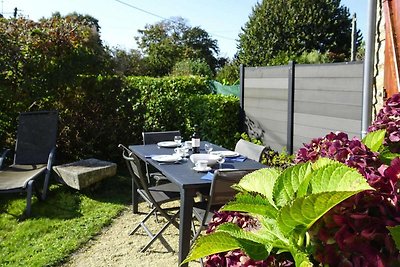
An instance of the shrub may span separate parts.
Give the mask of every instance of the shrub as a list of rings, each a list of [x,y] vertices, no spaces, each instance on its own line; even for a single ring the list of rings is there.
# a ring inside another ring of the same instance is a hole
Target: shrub
[[[215,78],[217,81],[224,85],[234,85],[239,83],[240,74],[239,67],[238,63],[234,62],[225,65],[220,69],[218,71]]]
[[[375,120],[369,128],[368,131],[375,131],[381,129],[386,129],[385,144],[387,145],[391,152],[396,153],[400,153],[400,94],[396,94],[387,100],[383,108],[379,112]]]
[[[229,96],[213,95],[207,79],[196,76],[189,77],[166,77],[162,78],[140,77],[128,77],[126,80],[126,86],[124,90],[124,94],[129,95],[130,90],[137,90],[140,95],[138,99],[130,99],[131,104],[137,101],[143,104],[143,120],[142,131],[154,131],[180,129],[184,139],[188,139],[194,131],[194,125],[198,125],[201,138],[229,148],[233,148],[235,143],[234,134],[238,131],[239,125],[239,101],[237,97]]]
[[[397,178],[393,176],[386,176],[382,171],[385,167],[379,159],[378,154],[372,151],[356,138],[349,140],[346,133],[331,133],[323,138],[318,138],[299,150],[296,158],[296,162],[314,161],[322,157],[334,159],[358,170],[376,191],[368,191],[360,193],[338,205],[318,222],[314,230],[314,239],[317,245],[316,258],[319,262],[335,266],[350,263],[354,265],[361,264],[361,266],[389,266],[391,261],[398,256],[398,252],[386,226],[397,225],[397,221],[400,216],[400,210],[396,205],[398,197],[396,184]]]
[[[234,248],[241,249],[224,255],[236,253],[230,264],[242,265],[242,259],[249,257],[255,260],[262,261],[260,265],[265,266],[269,257],[275,253],[290,252],[284,258],[288,260],[294,259],[296,266],[314,266],[320,264],[332,266],[398,266],[400,262],[400,208],[399,197],[400,158],[387,147],[396,147],[398,142],[396,125],[400,119],[396,114],[400,97],[397,95],[387,101],[370,130],[382,129],[369,133],[362,141],[355,138],[351,139],[344,133],[331,133],[321,138],[317,138],[299,150],[296,156],[297,164],[281,172],[277,169],[262,169],[246,176],[235,187],[240,192],[233,201],[223,207],[222,211],[231,211],[247,212],[253,217],[246,219],[253,224],[256,218],[258,226],[246,230],[222,219],[212,233],[203,237],[197,242],[186,261]],[[217,262],[221,259],[212,255],[207,258]],[[390,161],[390,166],[383,163],[381,159]]]
[[[287,168],[292,165],[293,165],[294,160],[294,156],[287,153],[285,149],[283,149],[280,153],[274,150],[269,147],[267,147],[267,148],[262,156],[261,163],[267,166],[281,169],[283,170]],[[262,141],[255,138],[250,138],[248,134],[244,133],[236,135],[237,139],[241,138],[245,140],[259,145],[263,145]]]

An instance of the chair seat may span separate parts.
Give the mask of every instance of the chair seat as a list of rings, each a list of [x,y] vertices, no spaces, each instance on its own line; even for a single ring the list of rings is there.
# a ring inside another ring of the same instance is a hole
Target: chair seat
[[[34,178],[39,175],[46,170],[46,163],[41,165],[12,165],[0,171],[0,188],[3,190],[11,190],[21,188],[25,188],[28,181]]]
[[[155,201],[161,205],[161,204],[172,201],[172,200],[176,200],[180,199],[180,194],[179,187],[176,185],[172,183],[168,183],[166,184],[162,184],[157,186],[149,187],[149,191],[152,195]],[[146,192],[142,189],[138,189],[138,193],[150,204],[152,204],[151,200],[149,199],[148,198]]]
[[[155,180],[157,185],[161,183],[159,182],[168,183],[170,182],[162,173],[158,172],[153,172],[148,174],[151,176],[149,177]]]
[[[207,212],[207,211],[207,205],[208,205],[207,201],[202,201],[204,202],[200,202],[194,203],[193,209],[193,213],[196,218],[199,222],[205,222],[207,223],[202,226],[206,227],[207,226],[209,221],[211,221],[212,217],[214,216],[214,212],[212,212],[220,209],[221,205],[210,207],[212,208]],[[207,213],[207,217],[205,220],[204,217],[206,213],[206,211]]]

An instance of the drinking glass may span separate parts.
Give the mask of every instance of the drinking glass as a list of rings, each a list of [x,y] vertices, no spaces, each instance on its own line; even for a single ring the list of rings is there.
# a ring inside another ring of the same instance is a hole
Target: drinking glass
[[[217,161],[219,164],[219,169],[222,169],[222,165],[225,161],[225,157],[223,155],[219,155],[219,159],[218,157]]]
[[[207,143],[205,145],[205,150],[207,154],[211,154],[210,153],[213,149],[212,145]]]
[[[178,144],[176,145],[181,146],[182,142],[182,137],[180,136],[174,136],[174,141]]]

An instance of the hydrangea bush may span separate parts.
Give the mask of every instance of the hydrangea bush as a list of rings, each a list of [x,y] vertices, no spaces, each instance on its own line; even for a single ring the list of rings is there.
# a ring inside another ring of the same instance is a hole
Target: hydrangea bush
[[[377,115],[376,119],[368,129],[370,132],[382,129],[386,129],[386,134],[385,143],[390,150],[392,152],[396,153],[400,153],[400,94],[396,94],[387,100],[384,106]]]
[[[331,133],[323,138],[314,139],[311,143],[300,149],[297,154],[296,162],[314,161],[321,157],[325,157],[336,160],[356,169],[366,178],[368,183],[377,191],[363,191],[338,205],[321,219],[315,226],[313,239],[317,248],[315,257],[319,262],[335,266],[392,266],[393,262],[400,264],[398,251],[386,227],[400,224],[400,211],[398,203],[398,195],[397,176],[400,160],[394,160],[391,167],[387,167],[379,159],[379,153],[373,152],[359,140],[355,138],[349,140],[346,133]]]
[[[252,259],[239,249],[230,251],[214,254],[206,257],[204,261],[204,267],[221,267],[225,266],[240,267],[251,267],[255,266],[264,267],[294,267],[294,262],[288,259],[287,255],[271,255],[266,259],[257,261]],[[206,231],[207,234],[214,232],[217,227],[223,223],[232,222],[243,229],[250,230],[256,228],[258,223],[256,219],[248,215],[239,212],[231,211],[217,211],[210,222]]]
[[[206,266],[294,266],[294,262],[299,266],[313,266],[317,265],[367,267],[400,266],[400,207],[399,203],[400,153],[400,95],[395,95],[387,101],[369,130],[369,134],[362,140],[355,138],[350,139],[344,132],[330,133],[324,137],[314,139],[298,151],[295,161],[296,165],[276,174],[270,169],[264,173],[264,181],[260,179],[261,171],[251,177],[245,177],[236,188],[240,191],[233,203],[228,203],[226,211],[217,213],[210,225],[208,233],[237,244],[239,249],[211,255],[206,257]],[[306,202],[319,198],[321,193],[312,192],[320,187],[327,187],[321,191],[325,195],[331,189],[331,196],[339,191],[343,194],[348,193],[357,179],[361,179],[355,184],[366,183],[358,191],[334,203],[318,214],[316,210],[324,206],[323,202]],[[248,211],[247,215],[229,209],[239,204],[247,204],[238,211]],[[339,165],[328,162],[332,160],[347,167],[346,171]],[[211,237],[201,242],[214,241]],[[291,248],[286,250],[282,243]],[[332,184],[330,189],[325,183]],[[361,177],[356,177],[352,170]],[[208,255],[203,252],[198,255]],[[310,214],[313,219],[309,220]]]

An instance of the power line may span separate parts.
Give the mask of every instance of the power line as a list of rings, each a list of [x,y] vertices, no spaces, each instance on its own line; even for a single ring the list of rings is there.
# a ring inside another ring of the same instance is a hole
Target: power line
[[[175,23],[176,22],[172,20],[161,16],[151,12],[138,7],[132,5],[123,1],[119,0],[115,0],[115,1],[120,3],[129,7],[140,11],[145,13],[156,17],[161,19],[169,21],[173,23]],[[235,39],[228,37],[213,33],[209,33],[217,37],[228,40],[235,41],[236,41]]]
[[[164,20],[168,20],[170,21],[172,20],[163,17],[154,13],[147,11],[138,7],[134,6],[130,4],[119,0],[115,0],[115,1],[127,6],[138,10],[148,14]]]

